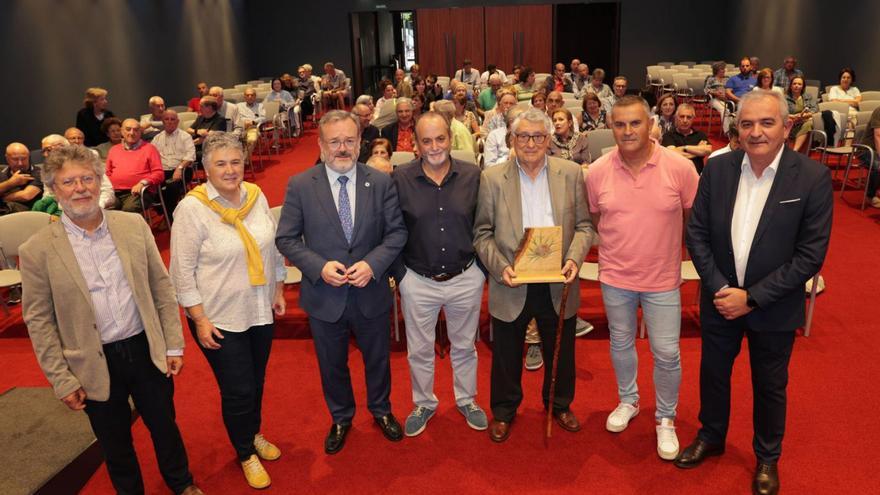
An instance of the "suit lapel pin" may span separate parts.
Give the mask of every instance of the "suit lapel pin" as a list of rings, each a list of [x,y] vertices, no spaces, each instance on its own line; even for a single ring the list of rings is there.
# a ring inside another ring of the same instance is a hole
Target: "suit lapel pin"
[[[369,182],[365,182],[364,185],[366,187],[370,187],[370,183]]]

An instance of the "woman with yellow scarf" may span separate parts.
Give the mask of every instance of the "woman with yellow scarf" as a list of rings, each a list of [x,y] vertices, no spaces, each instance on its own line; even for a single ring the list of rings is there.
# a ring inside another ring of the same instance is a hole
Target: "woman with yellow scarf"
[[[259,460],[274,460],[281,456],[281,451],[261,434],[261,405],[265,372],[271,347],[275,316],[285,313],[283,286],[286,269],[274,243],[276,224],[265,197],[257,186],[243,181],[245,159],[239,139],[230,134],[220,132],[208,135],[203,146],[203,162],[208,181],[192,190],[178,205],[171,234],[171,273],[180,305],[185,308],[190,329],[214,372],[220,391],[223,420],[248,484],[254,488],[266,488],[272,481]]]

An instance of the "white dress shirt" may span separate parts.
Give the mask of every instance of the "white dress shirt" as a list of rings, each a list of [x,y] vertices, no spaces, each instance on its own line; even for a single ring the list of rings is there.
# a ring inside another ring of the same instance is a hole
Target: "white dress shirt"
[[[156,147],[159,152],[162,164],[163,170],[170,171],[178,167],[182,162],[187,161],[193,162],[196,157],[196,151],[192,136],[178,128],[172,133],[163,131],[154,137],[151,143]]]
[[[249,120],[259,127],[266,119],[265,111],[263,103],[255,101],[253,105],[250,105],[246,102],[239,102],[237,105],[239,112],[239,117],[242,121]]]
[[[488,133],[485,141],[484,150],[484,166],[488,168],[506,162],[509,158],[510,151],[506,141],[507,132],[507,128],[497,128]]]
[[[186,196],[178,205],[171,234],[171,255],[170,274],[181,306],[188,307],[202,304],[206,316],[215,327],[230,332],[243,332],[254,326],[270,324],[274,321],[272,309],[276,284],[287,276],[284,261],[274,244],[276,224],[265,197],[261,194],[256,203],[243,221],[245,227],[259,246],[266,282],[263,286],[251,286],[244,246],[234,226],[223,222],[218,214],[193,196]],[[206,188],[208,197],[226,207],[232,207],[208,181]],[[240,187],[242,202],[246,196],[245,188]]]
[[[547,158],[537,176],[534,180],[524,171],[517,159],[517,167],[519,171],[520,179],[521,204],[523,228],[534,227],[543,227],[554,226],[553,214],[549,188]]]
[[[339,207],[339,193],[341,188],[341,184],[337,179],[342,175],[348,176],[349,180],[346,184],[346,189],[348,194],[351,211],[352,223],[354,226],[356,210],[356,188],[357,166],[353,166],[349,171],[344,174],[340,174],[329,167],[325,165],[325,168],[333,198],[338,213]]]
[[[763,172],[760,178],[756,177],[752,169],[749,157],[745,153],[741,166],[741,174],[738,186],[731,225],[731,236],[738,286],[743,287],[750,251],[758,224],[774,181],[783,150],[782,147],[771,163]]]
[[[62,214],[61,220],[77,261],[79,269],[88,288],[94,311],[95,320],[102,344],[106,344],[132,337],[142,332],[144,328],[131,288],[127,279],[113,239],[107,226],[106,217],[102,215],[102,222],[94,232],[90,233],[75,224],[66,214]]]

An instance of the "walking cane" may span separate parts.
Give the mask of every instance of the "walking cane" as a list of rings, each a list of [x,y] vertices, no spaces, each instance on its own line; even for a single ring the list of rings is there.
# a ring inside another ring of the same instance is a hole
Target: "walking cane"
[[[551,438],[551,434],[556,383],[558,370],[558,363],[561,340],[565,317],[565,309],[569,291],[570,283],[564,283],[561,297],[555,344],[551,366],[551,379],[548,408],[546,422],[546,432],[545,434],[547,439]]]

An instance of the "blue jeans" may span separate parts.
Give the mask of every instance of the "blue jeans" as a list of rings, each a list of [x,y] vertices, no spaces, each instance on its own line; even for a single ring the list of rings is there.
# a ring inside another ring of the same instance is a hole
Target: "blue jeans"
[[[654,380],[656,395],[656,418],[675,418],[681,379],[680,351],[679,346],[681,318],[680,292],[678,288],[663,292],[640,292],[617,288],[603,283],[601,285],[604,304],[609,323],[611,356],[617,380],[619,401],[635,405],[639,400],[637,381],[638,358],[635,346],[637,327],[637,308],[640,302],[647,327],[650,346],[654,359]]]

